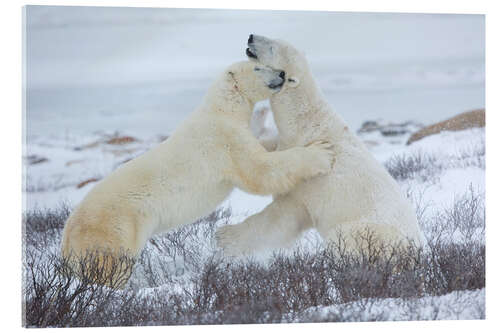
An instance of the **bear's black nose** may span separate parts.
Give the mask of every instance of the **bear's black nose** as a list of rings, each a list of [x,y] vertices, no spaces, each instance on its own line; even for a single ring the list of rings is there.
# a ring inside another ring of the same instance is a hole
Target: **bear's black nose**
[[[253,42],[253,34],[250,34],[248,40],[248,44],[254,43]]]
[[[285,72],[283,71],[281,71],[279,75],[279,77],[283,79],[284,81],[285,77]]]

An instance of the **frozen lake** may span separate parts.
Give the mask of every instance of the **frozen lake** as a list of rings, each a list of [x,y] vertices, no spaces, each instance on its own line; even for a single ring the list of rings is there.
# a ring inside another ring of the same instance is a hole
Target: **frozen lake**
[[[26,110],[28,143],[32,137],[86,133],[103,130],[130,133],[169,134],[185,116],[197,106],[214,77],[230,63],[245,59],[244,51],[248,34],[253,33],[288,40],[306,53],[314,73],[326,97],[336,110],[355,130],[365,120],[382,118],[397,121],[413,120],[430,123],[469,109],[484,107],[484,47],[484,15],[385,14],[361,13],[160,9],[28,6],[26,12],[27,50],[27,99]]]

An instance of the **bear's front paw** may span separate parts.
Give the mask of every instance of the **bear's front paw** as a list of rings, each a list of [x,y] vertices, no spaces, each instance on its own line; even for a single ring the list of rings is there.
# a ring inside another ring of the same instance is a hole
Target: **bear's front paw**
[[[305,147],[308,152],[308,159],[304,161],[307,165],[306,167],[308,171],[308,176],[313,177],[317,175],[321,175],[326,174],[330,171],[335,160],[333,148],[333,144],[331,142],[324,140],[315,141]]]

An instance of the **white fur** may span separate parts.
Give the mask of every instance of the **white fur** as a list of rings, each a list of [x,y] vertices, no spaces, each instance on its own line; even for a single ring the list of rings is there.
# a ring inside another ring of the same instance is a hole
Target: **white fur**
[[[278,150],[304,145],[317,140],[328,140],[334,145],[335,159],[332,171],[327,175],[315,178],[300,184],[289,193],[275,196],[274,201],[261,212],[250,217],[239,225],[226,226],[218,230],[216,235],[219,245],[224,248],[226,253],[233,255],[289,246],[305,229],[316,228],[324,239],[336,241],[341,236],[345,239],[348,250],[356,251],[363,247],[363,242],[358,236],[366,231],[375,235],[376,239],[385,243],[398,244],[407,244],[414,241],[417,245],[423,245],[425,241],[419,228],[413,207],[404,195],[398,185],[381,164],[377,162],[361,141],[352,132],[340,116],[333,111],[324,98],[310,71],[305,57],[288,43],[259,36],[253,36],[253,43],[249,43],[250,51],[257,56],[259,63],[286,71],[286,83],[281,92],[271,97],[271,106],[279,133]]]
[[[266,99],[279,89],[270,89],[269,85],[281,82],[279,72],[266,67],[254,72],[255,63],[246,61],[230,66],[210,88],[200,107],[187,118],[166,141],[139,157],[121,166],[93,188],[73,212],[66,223],[62,243],[62,255],[68,258],[74,255],[84,255],[86,251],[102,250],[115,254],[123,251],[127,256],[136,257],[152,235],[189,223],[209,213],[228,196],[235,186],[253,194],[267,195],[287,192],[300,181],[326,172],[331,168],[332,154],[327,143],[316,143],[307,147],[296,147],[280,152],[267,152],[252,134],[249,125],[254,103]]]

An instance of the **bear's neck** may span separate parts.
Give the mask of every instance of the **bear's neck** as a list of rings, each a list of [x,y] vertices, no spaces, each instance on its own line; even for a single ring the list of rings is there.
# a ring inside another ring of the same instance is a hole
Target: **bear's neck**
[[[205,96],[205,102],[202,104],[211,106],[204,111],[207,112],[224,113],[226,117],[230,117],[249,125],[253,111],[254,103],[243,95],[243,94],[234,83],[224,78],[221,78],[210,87],[208,92]]]
[[[345,132],[346,124],[338,115],[334,113],[326,102],[316,82],[310,73],[300,78],[300,83],[298,87],[293,88],[289,88],[277,94],[271,98],[271,106],[276,125],[279,131],[279,146],[281,150],[292,146],[304,145],[316,140],[327,138],[331,139]]]

